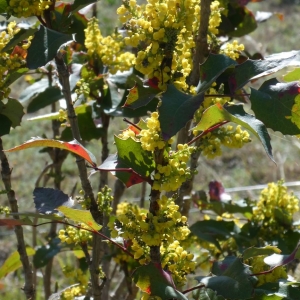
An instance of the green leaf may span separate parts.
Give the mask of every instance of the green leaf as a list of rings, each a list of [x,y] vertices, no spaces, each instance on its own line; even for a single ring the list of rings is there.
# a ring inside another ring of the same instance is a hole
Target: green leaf
[[[61,206],[56,209],[65,215],[65,217],[75,222],[82,223],[83,223],[88,226],[92,229],[96,231],[99,231],[102,227],[102,226],[96,223],[91,214],[90,211],[86,210],[82,210],[74,209],[64,206]]]
[[[29,69],[35,69],[42,66],[46,65],[48,62],[54,58],[59,48],[65,43],[73,40],[72,35],[68,34],[63,34],[40,25],[40,29],[36,32],[34,37],[28,50],[27,65]]]
[[[251,94],[250,98],[251,102],[251,107],[254,112],[256,117],[264,123],[266,127],[273,129],[275,131],[279,131],[283,134],[292,135],[296,135],[300,133],[300,116],[298,110],[299,105],[297,102],[300,98],[296,96],[300,95],[300,87],[297,82],[281,83],[274,78],[263,83],[259,90],[251,89]]]
[[[222,21],[219,30],[221,35],[225,34],[225,35],[233,37],[239,37],[244,36],[254,31],[257,27],[257,23],[254,16],[252,12],[244,6],[233,6],[229,4],[227,16],[222,13]]]
[[[131,138],[124,140],[115,136],[115,142],[118,152],[118,161],[126,165],[134,170],[135,172],[144,177],[150,177],[150,174],[155,170],[155,165],[152,154],[147,151],[143,150],[140,142],[135,141]]]
[[[255,256],[266,255],[270,255],[276,253],[280,253],[281,251],[275,246],[267,245],[269,246],[267,246],[260,248],[255,247],[251,247],[247,249],[243,252],[243,259],[245,260]]]
[[[11,125],[14,129],[17,125],[18,127],[21,123],[22,118],[24,114],[23,107],[20,103],[20,102],[15,99],[9,98],[2,101],[0,101],[0,117],[2,120],[1,116],[4,116],[8,118],[11,122]],[[7,101],[5,104],[2,102]],[[6,122],[5,120],[4,123]]]
[[[37,96],[32,98],[30,103],[27,108],[27,113],[32,113],[37,111],[57,101],[62,98],[62,94],[60,89],[58,87],[52,86],[47,88],[42,92],[38,94],[37,95]]]
[[[8,152],[13,152],[35,147],[52,147],[57,148],[64,149],[76,154],[83,158],[87,161],[93,166],[96,166],[96,159],[94,155],[85,148],[78,142],[74,140],[70,142],[64,142],[57,140],[49,139],[45,139],[38,137],[34,138],[34,137],[20,145],[10,149],[6,150],[3,151]]]
[[[239,258],[235,258],[222,274],[223,275],[217,276],[200,276],[195,278],[198,282],[203,284],[207,287],[217,292],[217,294],[229,299],[235,300],[242,300],[251,298],[253,292],[253,288],[252,284],[249,279],[249,276],[251,273],[249,266],[244,265]]]
[[[89,5],[90,4],[98,2],[94,0],[75,0],[73,4],[72,5],[71,10],[74,12],[79,10]]]
[[[218,296],[216,292],[210,289],[203,287],[202,287],[194,291],[193,292],[193,299],[196,300],[224,300],[226,299],[219,295]],[[201,286],[203,286],[202,284]]]
[[[7,0],[0,0],[0,14],[3,14],[7,12],[7,9],[8,5]]]
[[[267,283],[262,285],[255,289],[255,293],[253,299],[256,300],[279,300],[283,299],[288,300],[298,300],[299,298],[300,291],[299,282],[295,282],[283,280],[279,280],[279,282],[273,283]]]
[[[58,238],[54,238],[56,239],[52,239],[48,244],[41,246],[37,247],[36,251],[33,258],[33,263],[35,268],[40,268],[48,264],[48,263],[54,256],[60,252],[61,247],[59,246],[60,242],[60,239]]]
[[[10,119],[4,115],[0,114],[0,136],[2,136],[10,133],[10,131],[12,123]]]
[[[142,291],[147,293],[152,296],[157,296],[164,300],[168,300],[174,298],[178,300],[187,300],[187,298],[175,288],[173,281],[171,277],[167,272],[162,269],[161,265],[152,263],[142,266],[136,269],[133,274],[133,279],[136,284]]]
[[[217,124],[219,124],[224,121],[228,121],[233,122],[242,126],[247,129],[255,135],[261,142],[266,152],[273,161],[272,149],[270,141],[271,140],[267,130],[263,123],[256,119],[253,115],[247,114],[244,110],[242,105],[236,105],[224,106],[224,107],[219,104],[215,104],[204,111],[204,112],[200,121],[196,126],[195,129],[199,131],[204,131],[208,129]]]
[[[123,107],[131,108],[132,109],[136,109],[140,107],[145,106],[161,92],[159,89],[154,88],[150,86],[145,86],[143,82],[140,78],[139,79],[137,76],[135,85],[130,89],[125,103]]]
[[[27,68],[21,68],[19,69],[18,69],[14,71],[8,73],[5,79],[5,86],[9,86],[18,79],[26,73],[29,69]]]
[[[221,249],[220,246],[219,241],[222,240],[226,240],[230,237],[232,236],[234,228],[234,222],[232,221],[226,221],[206,220],[202,220],[204,221],[199,221],[195,223],[190,227],[191,233],[198,237],[201,240],[203,240],[214,244],[217,248]]]
[[[94,124],[96,123],[92,116],[93,114],[93,109],[92,105],[88,104],[84,104],[77,106],[75,109],[77,116],[79,127],[80,132],[82,140],[87,141],[89,141],[93,139],[98,139],[102,136],[103,132],[103,128],[102,127],[98,127]],[[61,137],[62,140],[68,141],[73,139],[73,135],[70,127],[68,127],[63,130]]]
[[[249,80],[254,80],[265,76],[270,75],[286,67],[291,66],[300,66],[300,51],[291,51],[289,52],[284,52],[276,54],[271,55],[267,57],[263,60],[253,60],[249,59],[243,63],[235,67],[234,73],[230,76],[229,81],[232,91],[230,92],[234,93],[234,91],[239,89],[243,87]]]
[[[285,75],[283,77],[284,81],[289,82],[295,81],[299,81],[300,79],[300,68],[294,68],[294,70],[289,72]]]
[[[88,21],[86,17],[78,12],[74,12],[76,13],[72,13],[70,17],[71,21],[71,24],[69,30],[70,33],[74,33],[76,42],[80,43],[80,44],[84,45],[85,37],[85,32],[84,30],[86,29]]]
[[[21,259],[20,261],[20,256],[18,251],[14,251],[5,261],[3,265],[1,266],[0,271],[0,279],[1,279],[11,272],[13,272],[22,266]],[[35,254],[35,250],[34,249],[30,247],[26,247],[26,252],[28,256],[31,256]]]
[[[6,52],[10,49],[21,43],[22,41],[26,40],[29,36],[33,36],[38,29],[39,28],[30,28],[28,29],[20,28],[20,31],[15,35],[13,37],[6,45],[1,51],[2,52]]]

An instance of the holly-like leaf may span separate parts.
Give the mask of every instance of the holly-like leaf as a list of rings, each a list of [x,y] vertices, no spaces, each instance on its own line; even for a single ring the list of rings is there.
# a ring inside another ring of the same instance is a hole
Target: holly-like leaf
[[[255,135],[261,142],[266,152],[273,161],[272,149],[270,141],[271,140],[267,130],[263,123],[261,122],[252,115],[246,113],[243,108],[243,105],[236,105],[224,106],[224,107],[219,104],[215,104],[204,111],[203,115],[200,121],[196,126],[195,129],[199,131],[204,131],[208,129],[217,124],[227,121],[233,122],[242,126],[247,129]]]
[[[48,264],[48,263],[55,255],[59,253],[61,248],[59,244],[60,244],[60,239],[58,238],[54,238],[56,239],[53,239],[46,245],[41,246],[37,247],[36,251],[33,258],[33,263],[35,268],[40,268]]]
[[[251,89],[251,94],[250,98],[251,102],[251,107],[254,112],[256,117],[264,123],[266,127],[273,129],[275,131],[279,131],[283,134],[292,135],[300,134],[300,126],[299,101],[300,87],[298,82],[282,83],[279,82],[274,78],[263,83],[259,90]]]
[[[20,261],[20,256],[18,251],[14,251],[5,261],[3,265],[0,268],[0,279],[1,279],[11,272],[13,272],[22,266],[21,259]],[[34,249],[30,247],[26,247],[26,252],[28,256],[31,256],[35,254],[35,250]]]
[[[262,77],[272,74],[286,67],[291,66],[300,66],[300,51],[291,51],[289,52],[284,52],[268,56],[263,60],[248,60],[241,64],[236,66],[234,71],[229,80],[232,91],[230,92],[234,93],[234,91],[239,89],[243,87],[249,80],[255,80]]]
[[[0,137],[4,135],[9,134],[11,127],[12,123],[10,119],[9,118],[5,116],[0,114]]]
[[[278,254],[282,251],[275,246],[267,245],[269,246],[267,246],[260,248],[255,247],[251,247],[247,249],[243,252],[243,259],[245,260],[255,256],[264,255]]]
[[[174,298],[180,300],[187,300],[187,298],[175,288],[174,284],[171,277],[167,272],[162,269],[161,265],[152,263],[147,264],[149,265],[142,266],[136,269],[133,274],[133,279],[137,286],[144,292],[152,296],[157,296],[164,300],[168,300]]]
[[[227,299],[238,300],[242,300],[251,298],[253,291],[253,287],[249,279],[251,272],[248,266],[243,264],[239,258],[236,258],[232,260],[230,265],[224,270],[220,276],[200,276],[195,278],[198,282],[203,284],[207,287],[217,292],[217,294],[222,296]]]
[[[34,197],[34,201],[36,209],[41,213],[46,214],[50,214],[57,213],[56,209],[60,206],[65,206],[72,207],[74,204],[74,200],[71,198],[66,194],[59,190],[51,188],[37,187],[36,187],[33,192]]]
[[[204,221],[199,221],[195,223],[190,227],[191,233],[198,237],[201,241],[202,240],[212,243],[221,250],[220,246],[219,241],[223,240],[227,240],[228,238],[232,236],[234,228],[234,222],[232,221],[226,221],[206,220],[202,220]]]
[[[63,142],[58,140],[48,139],[44,139],[39,137],[35,137],[20,145],[10,149],[4,151],[7,152],[13,152],[35,147],[52,147],[57,148],[64,149],[73,153],[83,158],[93,166],[97,165],[95,156],[80,144],[78,141],[74,140],[70,142]]]
[[[36,97],[31,98],[31,101],[27,108],[27,113],[32,113],[37,111],[57,101],[62,98],[62,94],[60,89],[57,87],[54,86],[46,88],[44,91],[36,95]]]
[[[107,170],[112,171],[114,175],[118,178],[128,187],[150,179],[150,175],[154,170],[155,166],[154,161],[152,156],[149,152],[142,149],[140,142],[135,141],[131,138],[124,140],[115,136],[115,141],[118,151],[118,155],[112,155],[107,158],[98,168],[100,170]]]
[[[284,81],[289,82],[300,80],[300,68],[293,68],[295,69],[289,72],[285,75],[283,77]]]
[[[198,290],[193,291],[193,299],[196,300],[225,300],[225,298],[219,295],[214,291],[210,289],[203,287],[202,283],[201,285],[201,288],[197,289]]]
[[[72,5],[71,8],[73,12],[77,11],[87,6],[96,2],[95,0],[75,0]]]
[[[298,282],[289,281],[282,279],[275,283],[267,283],[262,285],[255,289],[255,294],[253,298],[250,299],[257,300],[297,300],[299,299],[300,289],[300,283]]]
[[[63,34],[40,25],[39,30],[35,34],[33,40],[31,41],[31,45],[28,50],[27,61],[27,65],[29,69],[35,69],[42,66],[46,65],[48,62],[54,58],[59,48],[65,43],[73,40],[72,35],[68,34]]]
[[[7,102],[4,104],[1,100],[0,103],[0,115],[3,115],[9,118],[11,122],[11,126],[14,128],[17,126],[19,126],[21,122],[21,120],[24,114],[23,107],[16,99],[8,98],[10,99],[5,100],[3,100]]]
[[[102,227],[102,226],[96,223],[91,214],[90,211],[86,210],[82,210],[74,209],[64,206],[61,206],[56,209],[65,215],[65,217],[75,222],[82,223],[83,223],[88,226],[92,229],[96,231],[99,231]]]
[[[26,73],[29,69],[27,68],[21,68],[16,70],[15,70],[8,73],[5,78],[5,86],[7,87],[9,86],[18,79]]]
[[[160,93],[160,90],[149,86],[145,86],[143,82],[140,78],[137,77],[137,80],[135,85],[130,90],[125,103],[123,107],[131,108],[132,109],[136,109],[140,107],[145,106]]]

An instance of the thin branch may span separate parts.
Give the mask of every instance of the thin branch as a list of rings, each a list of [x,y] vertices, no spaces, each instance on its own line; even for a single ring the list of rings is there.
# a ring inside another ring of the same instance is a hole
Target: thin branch
[[[181,292],[183,294],[189,293],[190,292],[194,290],[200,289],[205,287],[204,283],[203,285],[196,286],[194,287]]]
[[[18,245],[18,250],[24,271],[25,284],[23,288],[22,288],[25,294],[27,299],[33,300],[35,297],[35,289],[34,284],[33,271],[32,266],[27,255],[26,249],[26,245],[25,243],[23,230],[22,226],[17,225],[14,228],[17,239]],[[11,170],[6,156],[3,150],[3,144],[0,136],[0,149],[1,171],[2,180],[7,193],[7,195],[11,209],[12,213],[18,213],[18,205],[14,190],[12,190],[11,181]],[[13,219],[19,219],[19,216],[15,215]]]
[[[141,128],[137,125],[132,122],[126,118],[123,118],[123,121],[131,125],[140,131],[143,129]]]
[[[72,132],[73,137],[80,142],[82,142],[77,118],[73,104],[71,94],[69,78],[69,72],[67,67],[63,59],[63,56],[60,52],[56,55],[55,60],[56,64],[60,82],[67,106],[68,116]],[[93,240],[92,260],[89,263],[89,268],[91,277],[92,291],[93,296],[95,300],[100,300],[101,298],[102,287],[99,282],[99,267],[100,261],[104,254],[103,246],[101,244],[101,240],[98,235],[94,235]],[[92,188],[91,184],[88,178],[87,170],[84,159],[77,156],[76,162],[79,172],[82,188],[84,192],[85,199],[89,199],[91,204],[90,207],[90,211],[93,217],[98,224],[103,224],[103,213],[99,211],[97,202],[94,194]]]

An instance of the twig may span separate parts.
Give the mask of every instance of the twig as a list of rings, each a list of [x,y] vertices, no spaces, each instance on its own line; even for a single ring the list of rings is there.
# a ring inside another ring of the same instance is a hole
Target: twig
[[[30,262],[26,252],[26,248],[22,226],[18,225],[14,228],[17,239],[18,245],[18,250],[24,271],[25,283],[24,287],[22,288],[26,296],[26,298],[31,300],[35,299],[35,288],[33,282],[33,270]],[[14,190],[12,190],[11,181],[11,170],[6,156],[3,150],[3,144],[0,136],[0,152],[1,168],[1,172],[2,180],[4,184],[11,209],[12,213],[18,213],[18,205]],[[15,215],[14,218],[19,220],[19,216]]]
[[[141,128],[137,125],[132,122],[126,118],[123,118],[123,121],[131,125],[140,131],[143,129]]]
[[[183,294],[189,293],[190,292],[194,290],[200,289],[205,287],[204,283],[203,285],[196,286],[194,287],[181,292]]]
[[[60,52],[56,55],[55,60],[56,64],[60,82],[67,106],[68,116],[72,132],[73,137],[80,142],[82,142],[80,134],[78,122],[72,100],[69,79],[69,72],[67,67],[64,61],[61,53]],[[95,300],[101,300],[101,295],[102,288],[99,282],[99,264],[104,252],[103,248],[101,244],[101,240],[98,235],[94,235],[93,240],[92,260],[89,263],[89,268],[91,277],[92,291],[93,296]],[[84,159],[77,156],[76,162],[79,172],[82,188],[84,192],[85,199],[89,199],[91,204],[90,207],[90,211],[93,217],[98,224],[103,224],[103,213],[99,211],[97,202],[94,194],[87,174],[87,170]]]

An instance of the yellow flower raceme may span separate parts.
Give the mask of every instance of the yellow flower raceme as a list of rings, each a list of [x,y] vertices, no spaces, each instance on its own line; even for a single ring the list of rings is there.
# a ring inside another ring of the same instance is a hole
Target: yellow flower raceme
[[[118,71],[125,71],[130,69],[133,65],[135,61],[135,57],[133,53],[123,51],[124,47],[123,39],[121,35],[115,33],[110,36],[104,37],[102,35],[96,18],[92,18],[88,23],[85,33],[86,38],[85,41],[85,45],[87,49],[90,56],[96,55],[100,58],[104,65],[109,68],[110,73],[114,74]]]
[[[9,0],[8,3],[8,13],[14,16],[19,18],[24,17],[26,18],[32,16],[38,16],[42,15],[43,11],[49,8],[49,7],[52,3],[51,1],[37,0]]]
[[[193,67],[192,56],[192,52],[195,45],[195,38],[200,22],[200,8],[199,1],[195,0],[159,0],[161,1],[148,0],[146,6],[138,6],[134,0],[124,0],[122,6],[118,8],[117,12],[120,16],[120,20],[128,30],[128,37],[124,39],[126,44],[139,49],[138,50],[135,68],[149,78],[156,78],[159,80],[158,87],[162,89],[166,89],[166,84],[172,81],[179,89],[186,90],[189,88],[186,82],[187,77],[190,73]],[[219,5],[219,1],[213,1],[211,5],[211,18],[209,28],[211,34],[217,33],[216,27],[219,26],[221,19]]]
[[[240,52],[244,50],[244,45],[242,44],[238,44],[237,40],[235,40],[231,43],[226,43],[223,48],[222,48],[220,53],[222,54],[222,53],[226,55],[235,60],[239,58]]]

